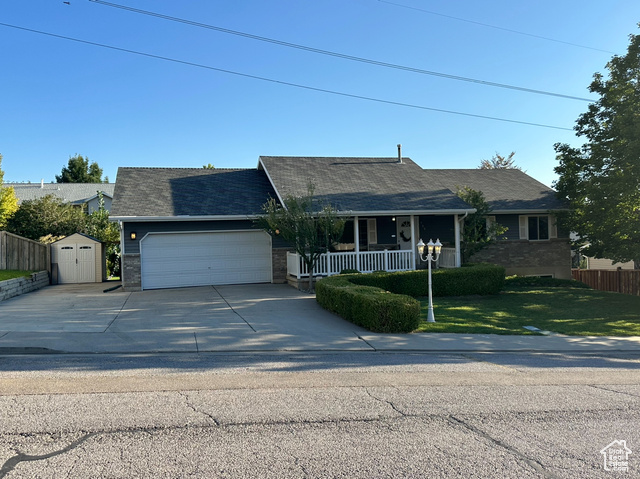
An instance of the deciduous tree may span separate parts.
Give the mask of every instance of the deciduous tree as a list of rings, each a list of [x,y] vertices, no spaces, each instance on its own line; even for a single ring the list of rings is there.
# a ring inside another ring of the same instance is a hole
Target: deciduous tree
[[[336,212],[330,205],[319,205],[314,199],[314,186],[309,184],[307,194],[302,196],[289,195],[283,199],[284,205],[272,198],[263,206],[264,213],[257,221],[258,225],[292,245],[297,253],[302,257],[309,273],[309,292],[314,290],[312,273],[320,255],[328,251],[331,245],[338,241],[343,233],[346,219],[337,216]]]
[[[52,195],[48,195],[39,199],[23,201],[19,208],[7,223],[7,230],[18,235],[35,240],[39,240],[46,236],[53,237],[66,236],[83,230],[85,219],[85,214],[81,208],[75,207]]]
[[[515,161],[513,158],[516,152],[512,152],[506,157],[501,155],[497,153],[489,160],[485,159],[481,160],[481,164],[477,169],[516,169],[521,171],[523,170],[519,166],[515,165]]]
[[[4,229],[6,226],[8,221],[18,208],[18,201],[13,188],[4,186],[3,182],[4,172],[1,168],[2,156],[0,153],[0,229]]]
[[[482,192],[467,187],[458,189],[457,195],[464,201],[471,206],[477,211],[465,217],[462,235],[462,243],[461,247],[462,251],[463,262],[467,262],[475,254],[494,242],[498,238],[506,233],[508,228],[494,222],[489,222],[487,218],[491,214],[491,209]]]
[[[559,143],[554,146],[559,164],[554,170],[560,177],[554,184],[560,197],[568,202],[572,212],[559,217],[563,225],[580,236],[579,242],[587,245],[583,252],[587,255],[623,262],[633,260],[638,264],[640,257],[640,35],[631,35],[627,53],[622,56],[614,56],[607,64],[608,78],[597,72],[588,90],[601,97],[589,106],[586,112],[579,116],[574,128],[579,136],[587,141],[579,148]]]

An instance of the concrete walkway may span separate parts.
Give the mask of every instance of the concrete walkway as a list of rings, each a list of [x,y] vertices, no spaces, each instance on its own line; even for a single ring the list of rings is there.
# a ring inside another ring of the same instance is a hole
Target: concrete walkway
[[[125,292],[120,289],[109,292],[102,292],[114,284],[53,285],[0,303],[0,354],[50,352],[75,353],[228,352],[308,351],[408,351],[435,352],[472,351],[524,351],[585,353],[609,351],[640,352],[640,337],[620,338],[598,337],[468,335],[450,334],[403,334],[395,335],[371,333],[322,309],[312,296],[285,285],[250,285],[184,288],[138,292]]]

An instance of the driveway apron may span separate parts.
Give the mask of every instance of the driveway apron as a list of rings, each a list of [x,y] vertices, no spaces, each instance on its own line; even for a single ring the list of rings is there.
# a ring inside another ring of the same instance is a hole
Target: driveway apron
[[[348,350],[372,350],[370,346],[358,337],[365,331],[320,308],[314,297],[285,285],[266,285],[212,286],[132,292],[120,290],[103,292],[110,284],[66,285],[52,286],[0,303],[0,352],[33,352],[37,350],[82,353],[133,353],[156,352]]]

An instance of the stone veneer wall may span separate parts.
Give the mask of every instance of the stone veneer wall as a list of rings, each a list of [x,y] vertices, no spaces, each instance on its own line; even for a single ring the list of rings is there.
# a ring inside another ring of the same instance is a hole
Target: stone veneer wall
[[[24,277],[7,280],[0,282],[0,301],[24,294],[32,291],[37,290],[49,285],[49,275],[47,271],[41,271],[30,275],[29,277]]]
[[[141,291],[141,269],[140,254],[122,254],[122,286],[125,291]]]
[[[552,275],[556,278],[563,279],[571,279],[571,251],[569,241],[565,239],[554,239],[540,242],[522,240],[513,240],[499,241],[482,250],[471,258],[471,262],[487,262],[505,266],[507,275],[533,276],[538,275]]]

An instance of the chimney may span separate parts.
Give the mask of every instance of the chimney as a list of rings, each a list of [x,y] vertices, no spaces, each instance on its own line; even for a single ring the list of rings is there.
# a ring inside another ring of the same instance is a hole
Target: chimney
[[[398,153],[398,163],[401,164],[403,163],[402,158],[401,150],[402,146],[403,145],[399,144],[397,145]]]

